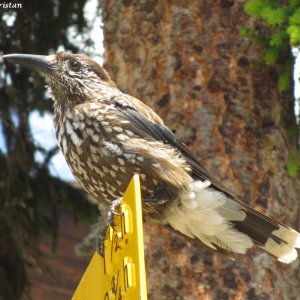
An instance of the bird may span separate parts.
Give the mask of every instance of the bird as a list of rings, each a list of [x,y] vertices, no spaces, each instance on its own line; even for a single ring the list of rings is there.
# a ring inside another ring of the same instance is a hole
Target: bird
[[[18,54],[10,54],[2,56],[5,61],[23,66],[37,72],[47,80],[49,92],[54,102],[54,125],[58,143],[67,163],[76,179],[95,200],[107,204],[113,211],[118,204],[130,180],[135,173],[141,177],[143,217],[144,222],[159,224],[190,239],[199,241],[209,248],[234,259],[237,254],[244,254],[255,245],[283,263],[290,263],[297,259],[297,248],[300,248],[300,234],[293,229],[255,210],[240,200],[208,171],[202,165],[199,158],[190,151],[187,146],[178,140],[175,135],[155,112],[140,100],[121,91],[104,68],[86,55],[58,52],[50,55]]]

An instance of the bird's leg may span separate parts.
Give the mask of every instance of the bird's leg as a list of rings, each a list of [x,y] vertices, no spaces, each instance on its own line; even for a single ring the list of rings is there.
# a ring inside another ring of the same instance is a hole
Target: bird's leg
[[[114,221],[114,216],[119,214],[117,211],[118,206],[120,205],[122,201],[122,197],[120,197],[113,201],[112,202],[108,210],[107,217],[108,225],[102,226],[99,231],[98,234],[97,239],[96,250],[100,256],[104,256],[104,245],[105,235],[107,230],[110,226],[113,227],[115,226]]]
[[[109,227],[109,225],[105,225],[101,227],[97,235],[96,248],[96,250],[100,256],[104,257],[104,246],[105,234],[107,230]]]
[[[122,197],[120,197],[115,200],[113,200],[109,208],[107,215],[107,219],[109,223],[110,226],[114,227],[114,215],[119,215],[119,213],[117,211],[118,206],[120,205],[122,201]]]

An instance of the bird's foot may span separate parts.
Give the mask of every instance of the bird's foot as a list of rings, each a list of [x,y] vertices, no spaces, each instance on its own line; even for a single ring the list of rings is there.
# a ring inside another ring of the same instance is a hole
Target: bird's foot
[[[109,225],[106,225],[101,227],[97,235],[96,250],[100,256],[104,257],[104,246],[105,236],[106,232],[109,227]]]
[[[105,236],[106,232],[109,227],[115,227],[114,220],[114,216],[116,215],[120,215],[118,211],[117,210],[118,206],[120,205],[122,201],[122,197],[120,197],[112,202],[110,206],[108,211],[107,216],[108,225],[101,227],[97,236],[96,250],[100,256],[104,256],[104,246]]]
[[[107,214],[107,218],[110,226],[113,227],[114,227],[114,216],[116,215],[120,215],[118,211],[117,210],[118,206],[120,205],[122,201],[122,197],[120,197],[113,201],[110,206]]]

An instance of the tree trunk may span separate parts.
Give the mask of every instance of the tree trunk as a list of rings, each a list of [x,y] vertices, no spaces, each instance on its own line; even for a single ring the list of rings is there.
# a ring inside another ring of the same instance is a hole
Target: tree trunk
[[[287,176],[286,167],[291,152],[295,150],[297,137],[287,135],[287,129],[295,124],[292,89],[280,94],[277,87],[279,68],[258,64],[262,57],[262,50],[255,41],[240,36],[239,30],[244,27],[266,31],[262,24],[256,24],[243,12],[244,0],[197,1],[160,1],[102,0],[105,44],[105,59],[106,67],[121,90],[139,98],[155,110],[176,133],[200,158],[204,166],[244,201],[261,212],[297,228],[299,183]],[[299,261],[289,265],[283,265],[259,250],[252,250],[246,255],[237,257],[235,262],[215,254],[205,248],[173,234],[162,228],[146,225],[145,230],[147,275],[149,299],[297,299],[300,292],[300,281]]]

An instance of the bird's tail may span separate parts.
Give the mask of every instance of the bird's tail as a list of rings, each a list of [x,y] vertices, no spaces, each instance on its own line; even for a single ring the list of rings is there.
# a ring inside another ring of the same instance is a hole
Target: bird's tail
[[[209,181],[196,181],[190,185],[188,191],[182,192],[178,200],[171,205],[165,217],[164,224],[170,228],[193,239],[199,240],[210,248],[234,258],[234,253],[244,253],[250,248],[255,245],[277,258],[280,262],[287,263],[294,261],[297,257],[297,252],[296,248],[300,248],[300,234],[296,231],[266,216],[239,202],[233,198],[228,197],[225,193],[218,191],[211,187]]]
[[[296,231],[254,210],[248,207],[245,207],[246,218],[242,221],[233,221],[235,228],[239,231],[249,236],[255,245],[277,258],[281,262],[285,263],[289,263],[293,261],[298,257],[296,248],[300,248],[300,234]]]

